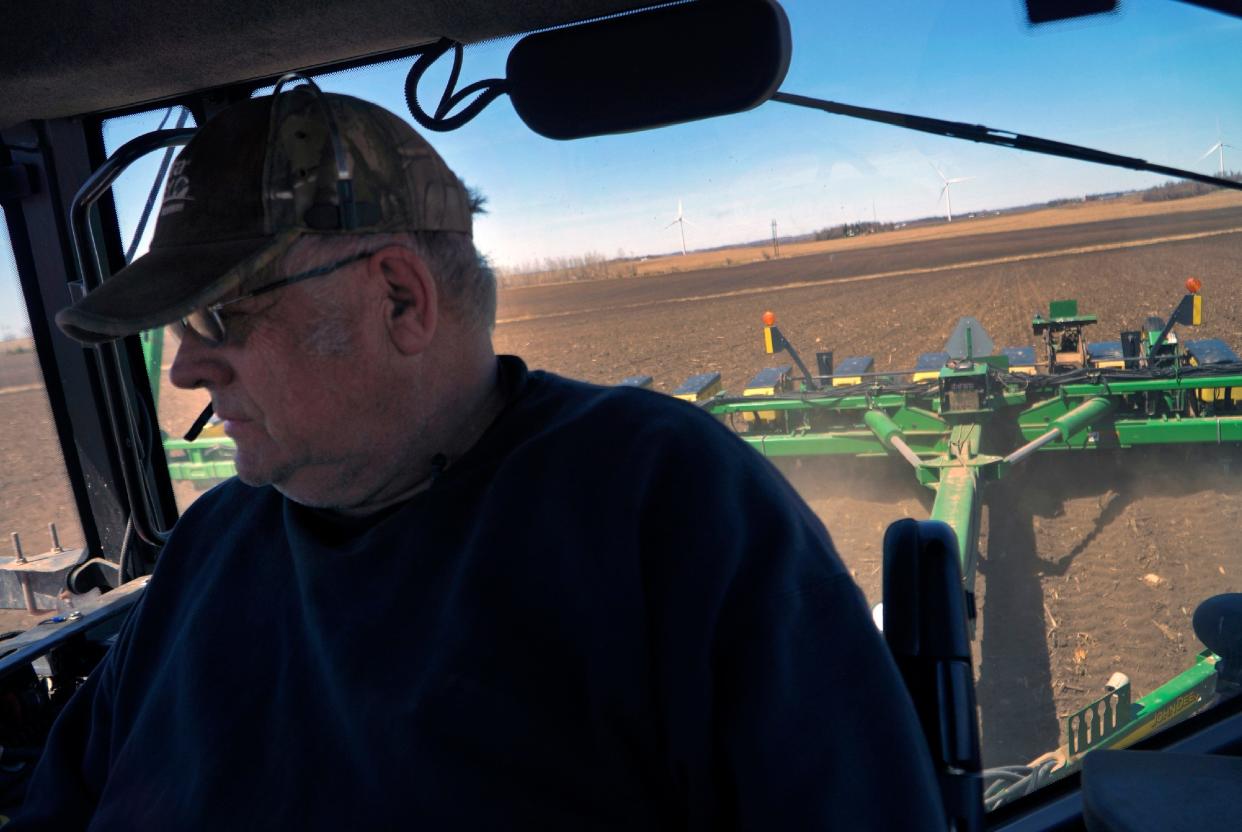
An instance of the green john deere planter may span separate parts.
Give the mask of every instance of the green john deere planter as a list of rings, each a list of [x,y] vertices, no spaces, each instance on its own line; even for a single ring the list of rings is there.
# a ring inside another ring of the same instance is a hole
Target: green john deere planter
[[[778,327],[771,311],[764,315],[763,341],[768,354],[786,353],[791,363],[765,368],[736,396],[720,390],[719,375],[693,377],[675,393],[725,420],[755,449],[770,457],[893,456],[908,462],[917,481],[936,492],[930,517],[951,527],[958,540],[967,613],[973,626],[981,494],[991,482],[1007,475],[1034,454],[1097,452],[1106,448],[1242,442],[1242,360],[1219,339],[1179,340],[1174,327],[1199,325],[1203,311],[1199,280],[1187,280],[1187,292],[1167,320],[1150,317],[1142,330],[1121,332],[1117,341],[1088,342],[1085,330],[1098,322],[1095,316],[1080,314],[1076,300],[1059,300],[1031,321],[1037,345],[996,348],[979,321],[962,317],[942,351],[922,354],[911,370],[876,372],[870,356],[852,356],[835,363],[832,352],[816,353],[814,374]],[[1118,673],[1101,697],[1063,720],[1064,745],[1027,765],[988,770],[985,800],[990,808],[1079,769],[1083,755],[1098,747],[1124,748],[1157,729],[1189,717],[1231,684],[1218,680],[1216,655],[1205,650],[1190,668],[1146,696],[1132,698],[1129,680]]]

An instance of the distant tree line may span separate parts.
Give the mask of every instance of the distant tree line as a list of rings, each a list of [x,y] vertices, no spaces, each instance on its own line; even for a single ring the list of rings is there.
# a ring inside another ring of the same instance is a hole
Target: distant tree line
[[[548,257],[510,267],[495,268],[495,272],[500,286],[508,288],[536,285],[610,279],[637,276],[636,261],[625,259],[609,259],[601,253],[591,252],[584,255],[571,257]]]
[[[1200,182],[1179,180],[1170,182],[1145,190],[1140,198],[1145,202],[1156,202],[1181,199],[1203,195],[1220,189],[1221,187]],[[1229,171],[1223,178],[1233,181],[1242,181],[1242,173],[1235,171]]]
[[[897,226],[893,223],[865,222],[856,222],[827,227],[814,232],[811,236],[815,241],[820,241],[852,237],[885,232],[892,230]]]

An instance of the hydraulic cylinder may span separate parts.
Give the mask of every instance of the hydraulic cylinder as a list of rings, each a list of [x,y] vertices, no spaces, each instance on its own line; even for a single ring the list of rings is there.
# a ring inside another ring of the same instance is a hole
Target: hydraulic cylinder
[[[863,418],[866,425],[876,436],[885,447],[896,451],[915,468],[921,467],[921,461],[905,441],[900,427],[882,410],[875,409],[866,411]]]
[[[1049,423],[1049,428],[1045,433],[1008,455],[1004,461],[1010,465],[1021,461],[1040,448],[1053,441],[1067,441],[1074,434],[1109,414],[1116,407],[1111,399],[1099,396],[1091,398]]]

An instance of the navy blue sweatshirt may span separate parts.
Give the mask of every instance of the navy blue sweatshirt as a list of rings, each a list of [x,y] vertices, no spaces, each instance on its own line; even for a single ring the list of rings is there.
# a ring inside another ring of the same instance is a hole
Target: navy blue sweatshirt
[[[109,654],[59,718],[13,830],[630,829],[939,829],[934,781],[910,703],[861,597],[820,524],[773,467],[708,415],[659,393],[574,383],[504,357],[501,365],[511,402],[477,444],[413,499],[364,519],[348,519],[295,504],[274,490],[228,481],[196,501],[178,523],[148,588]]]

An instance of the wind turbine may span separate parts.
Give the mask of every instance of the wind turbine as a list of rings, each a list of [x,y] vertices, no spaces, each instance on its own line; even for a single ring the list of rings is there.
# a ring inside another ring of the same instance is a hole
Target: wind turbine
[[[948,222],[952,222],[951,199],[951,185],[973,179],[976,177],[966,177],[946,178],[941,170],[933,163],[928,162],[942,179],[943,184],[940,196],[946,199],[946,214]]]
[[[678,203],[677,217],[665,227],[666,229],[675,225],[680,225],[680,230],[682,251],[683,257],[687,254],[684,230],[686,224],[694,225],[684,218],[682,208],[682,203],[679,198]]]
[[[1218,175],[1223,178],[1225,174],[1225,170],[1223,156],[1223,150],[1226,148],[1234,149],[1232,145],[1225,144],[1221,136],[1219,121],[1218,119],[1218,141],[1201,156],[1199,161],[1205,159],[1214,152],[1218,153]]]

